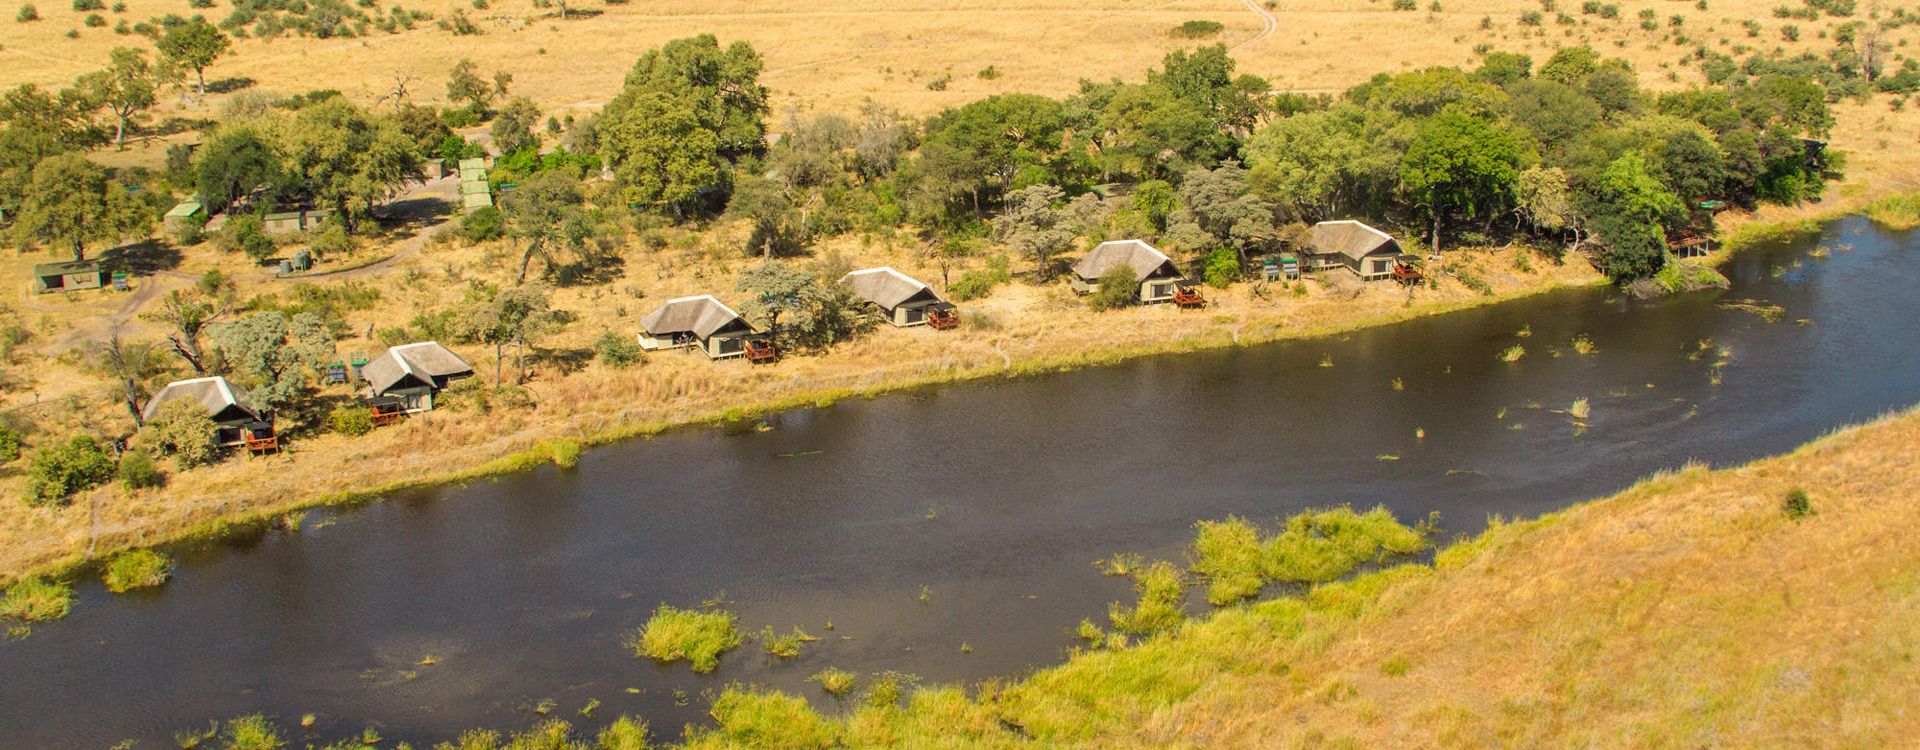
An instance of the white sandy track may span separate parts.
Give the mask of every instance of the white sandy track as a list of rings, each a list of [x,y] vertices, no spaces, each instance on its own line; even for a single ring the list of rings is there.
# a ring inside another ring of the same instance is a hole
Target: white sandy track
[[[1234,45],[1231,49],[1237,49],[1259,41],[1269,36],[1277,30],[1278,22],[1275,16],[1260,4],[1260,0],[1242,0],[1246,7],[1260,17],[1263,27],[1254,35]]]

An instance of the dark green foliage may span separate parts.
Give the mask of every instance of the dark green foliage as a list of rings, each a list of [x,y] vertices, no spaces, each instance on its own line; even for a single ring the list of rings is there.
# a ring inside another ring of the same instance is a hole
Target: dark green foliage
[[[272,256],[277,249],[272,239],[266,232],[263,220],[256,214],[248,213],[232,216],[216,235],[216,244],[224,251],[241,253],[256,262],[261,262]]]
[[[107,7],[103,0],[72,0],[72,7],[75,12],[83,12],[103,10]]]
[[[1782,508],[1785,515],[1791,520],[1799,520],[1813,514],[1809,493],[1802,488],[1794,487],[1787,492],[1783,500]]]
[[[1242,272],[1239,257],[1231,250],[1225,247],[1216,249],[1206,256],[1202,275],[1206,284],[1219,288],[1225,288],[1240,279]]]
[[[469,242],[480,242],[502,238],[505,233],[504,220],[499,208],[488,206],[471,211],[461,218],[461,233]]]
[[[1087,300],[1090,307],[1097,311],[1104,311],[1133,305],[1139,301],[1140,285],[1133,270],[1127,265],[1118,265],[1098,278],[1096,289],[1088,295]]]
[[[63,504],[80,492],[106,482],[113,477],[117,466],[95,439],[89,436],[80,435],[72,437],[64,443],[48,445],[35,452],[28,469],[25,485],[25,501],[32,506]]]
[[[622,91],[605,107],[596,125],[604,157],[611,166],[626,203],[667,208],[677,217],[702,207],[702,198],[723,199],[732,178],[732,164],[764,152],[768,91],[757,81],[764,65],[758,53],[746,42],[736,42],[723,50],[711,34],[675,40],[643,54],[628,73]]]
[[[367,407],[357,404],[344,404],[333,409],[328,415],[328,426],[333,432],[352,437],[364,435],[372,431],[375,427],[371,413]]]
[[[1183,23],[1172,31],[1173,36],[1189,39],[1201,39],[1210,37],[1219,33],[1224,29],[1224,25],[1217,21],[1205,20],[1190,20]]]
[[[36,6],[30,3],[27,3],[20,6],[16,15],[16,21],[20,23],[34,22],[40,20],[40,16]]]
[[[239,199],[263,188],[268,190],[263,202],[272,204],[274,190],[285,182],[279,157],[265,135],[250,126],[221,128],[197,151],[195,163],[195,187],[210,212],[224,209]]]
[[[615,368],[625,368],[633,366],[640,361],[642,350],[634,339],[619,332],[609,330],[602,333],[595,343],[596,354],[602,363]]]
[[[20,434],[9,425],[0,422],[0,464],[12,462],[20,457],[22,442]]]
[[[948,288],[948,296],[955,301],[966,301],[983,298],[989,295],[994,287],[1011,280],[1007,259],[1003,255],[989,259],[987,268],[967,271]]]
[[[127,490],[135,490],[158,487],[163,483],[163,477],[151,455],[145,450],[134,449],[126,452],[120,457],[115,476]]]

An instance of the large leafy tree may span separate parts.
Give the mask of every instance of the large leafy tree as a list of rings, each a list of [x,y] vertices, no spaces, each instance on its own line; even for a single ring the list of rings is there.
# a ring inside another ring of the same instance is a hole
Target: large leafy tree
[[[1391,142],[1393,134],[1402,129],[1404,118],[1392,111],[1368,111],[1348,103],[1322,111],[1301,113],[1275,121],[1248,139],[1243,149],[1250,172],[1249,180],[1254,191],[1296,218],[1312,221],[1369,212],[1390,195],[1398,180],[1401,146]]]
[[[330,358],[334,350],[334,342],[323,319],[317,314],[309,312],[298,313],[290,317],[280,311],[266,311],[251,314],[233,321],[212,326],[208,334],[227,365],[236,369],[247,388],[247,406],[262,411],[271,411],[290,403],[305,390],[307,371]]]
[[[597,123],[604,157],[611,166],[623,197],[629,204],[661,206],[670,210],[677,216],[684,216],[703,192],[723,188],[730,172],[721,155],[719,135],[703,126],[693,107],[666,94],[656,92],[628,100],[617,110],[610,106]]]
[[[490,127],[490,131],[494,144],[501,154],[511,154],[528,148],[537,149],[541,143],[533,130],[541,113],[535,103],[525,97],[517,96],[507,102]]]
[[[968,195],[977,211],[986,193],[994,188],[1013,189],[1016,174],[1024,168],[1041,168],[1062,148],[1065,120],[1061,102],[1033,94],[994,95],[936,115],[927,125],[919,163],[921,181],[935,191],[951,196]]]
[[[737,42],[722,50],[712,34],[675,40],[644,54],[627,74],[622,91],[607,105],[597,124],[601,154],[613,168],[615,179],[630,203],[662,206],[683,217],[699,197],[723,198],[731,184],[732,165],[741,158],[764,152],[767,90],[757,82],[764,63],[746,42]]]
[[[1665,256],[1665,227],[1684,216],[1684,205],[1653,173],[1646,160],[1638,151],[1629,151],[1607,166],[1584,197],[1585,208],[1596,236],[1605,249],[1601,255],[1602,270],[1615,280],[1622,281],[1650,275],[1662,267]]]
[[[195,186],[201,199],[207,202],[211,210],[224,209],[257,189],[280,187],[284,179],[281,169],[281,155],[276,152],[271,142],[254,126],[240,125],[220,129],[214,133],[196,155]]]
[[[1529,156],[1514,133],[1484,119],[1448,110],[1425,121],[1401,161],[1401,188],[1417,210],[1430,220],[1432,249],[1438,250],[1443,225],[1451,218],[1492,217],[1505,211],[1512,203],[1512,184]]]
[[[144,50],[117,46],[111,51],[109,64],[105,69],[84,74],[77,82],[90,100],[107,109],[115,117],[114,146],[123,146],[126,132],[144,112],[155,105],[158,86],[158,74],[155,68],[147,59]]]
[[[1176,50],[1165,56],[1161,70],[1149,72],[1148,83],[1164,87],[1173,97],[1194,103],[1215,125],[1218,130],[1236,135],[1250,134],[1267,110],[1267,93],[1271,88],[1263,78],[1251,75],[1234,75],[1236,64],[1223,43],[1191,50]]]
[[[785,346],[825,347],[849,337],[862,326],[860,301],[842,286],[822,278],[819,272],[788,261],[770,261],[742,270],[735,288],[747,296],[741,312],[750,319],[764,321]]]
[[[502,197],[500,208],[508,235],[522,242],[524,252],[516,283],[524,281],[531,262],[538,256],[551,270],[559,251],[566,250],[578,253],[590,247],[595,236],[595,224],[584,206],[585,199],[578,179],[561,169],[541,173]]]
[[[636,99],[651,93],[666,94],[692,108],[701,128],[714,134],[720,156],[731,161],[764,150],[765,142],[768,89],[757,81],[765,63],[749,43],[736,41],[722,50],[713,34],[673,40],[642,55],[626,76],[622,93],[607,105],[607,113],[618,113]]]
[[[74,261],[84,260],[88,246],[145,234],[152,229],[153,217],[124,188],[108,179],[105,169],[76,154],[62,154],[45,159],[33,168],[19,212],[12,226],[14,237],[21,245],[44,243],[57,251],[69,252]]]
[[[216,27],[203,19],[197,17],[190,22],[170,26],[156,43],[163,59],[180,68],[195,71],[198,93],[203,97],[207,94],[204,70],[228,51],[231,44],[230,39]]]
[[[276,134],[288,178],[322,202],[334,208],[346,230],[353,231],[364,212],[409,181],[421,177],[421,159],[413,141],[390,120],[370,114],[339,97],[331,97],[299,109],[292,118],[281,123]]]
[[[33,168],[48,157],[94,145],[100,136],[86,115],[94,107],[77,88],[56,92],[43,90],[33,85],[20,85],[0,95],[0,210],[10,215],[16,213]]]
[[[515,346],[517,381],[525,380],[525,352],[536,340],[560,327],[561,319],[551,308],[549,287],[540,281],[491,291],[484,296],[470,301],[459,312],[455,322],[461,334],[469,339],[491,345],[495,348],[495,386],[501,385],[502,367],[507,346]]]
[[[996,238],[1020,256],[1032,261],[1040,278],[1049,280],[1053,275],[1054,259],[1070,247],[1074,237],[1072,217],[1061,205],[1065,194],[1061,188],[1048,184],[1027,186],[1008,194],[1005,209],[993,222]]]
[[[1275,239],[1278,235],[1273,206],[1248,191],[1247,171],[1231,161],[1215,169],[1196,168],[1188,172],[1181,184],[1180,192],[1185,208],[1169,220],[1175,225],[1190,223],[1217,245],[1232,248],[1243,268],[1248,261],[1249,250]]]

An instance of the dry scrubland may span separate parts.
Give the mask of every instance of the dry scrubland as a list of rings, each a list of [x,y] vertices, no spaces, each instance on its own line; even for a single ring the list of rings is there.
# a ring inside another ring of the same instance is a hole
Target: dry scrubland
[[[610,98],[636,55],[669,39],[702,32],[751,43],[765,56],[776,115],[805,106],[853,112],[867,98],[918,116],[996,92],[1068,93],[1079,78],[1137,78],[1172,48],[1195,43],[1168,34],[1181,21],[1210,18],[1226,25],[1211,41],[1232,44],[1241,69],[1293,90],[1336,91],[1378,72],[1473,63],[1475,46],[1531,52],[1541,61],[1558,44],[1585,42],[1636,62],[1644,84],[1655,89],[1698,82],[1698,67],[1681,63],[1691,50],[1637,26],[1640,9],[1684,17],[1693,42],[1730,52],[1739,44],[1822,52],[1832,44],[1814,32],[1841,20],[1800,21],[1800,42],[1781,42],[1769,2],[1710,0],[1708,11],[1674,0],[1625,0],[1618,21],[1580,14],[1576,3],[1559,3],[1578,23],[1524,28],[1518,18],[1538,2],[1443,2],[1443,10],[1392,11],[1388,2],[1279,2],[1277,31],[1261,37],[1262,18],[1237,0],[1199,2],[839,3],[655,2],[586,6],[602,15],[562,21],[517,0],[503,0],[482,11],[442,1],[401,6],[445,17],[459,6],[487,32],[459,38],[424,21],[417,30],[352,39],[246,39],[207,72],[210,80],[246,76],[260,89],[285,93],[325,87],[371,104],[397,73],[411,76],[418,101],[442,98],[446,72],[461,57],[514,74],[514,88],[556,115]],[[670,353],[623,372],[584,362],[590,341],[606,329],[631,334],[638,317],[671,295],[711,291],[728,298],[746,233],[736,224],[667,229],[663,250],[626,245],[618,278],[604,285],[561,289],[554,302],[579,318],[542,347],[555,355],[532,373],[533,410],[435,414],[355,440],[297,433],[286,456],[235,460],[173,477],[167,489],[133,495],[108,487],[64,508],[31,509],[17,502],[20,463],[0,473],[0,578],[78,558],[94,540],[96,551],[158,541],[221,519],[265,516],[341,493],[381,491],[397,480],[451,479],[539,461],[546,442],[610,439],[741,407],[798,404],[888,386],[1100,361],[1126,354],[1290,336],[1484,301],[1455,280],[1419,293],[1410,309],[1388,284],[1363,289],[1337,274],[1302,298],[1274,289],[1258,300],[1247,285],[1209,293],[1217,304],[1202,313],[1180,313],[1165,307],[1094,315],[1068,299],[1063,285],[1002,287],[989,299],[965,305],[972,319],[958,333],[883,330],[820,356],[797,357],[762,370]],[[20,282],[6,300],[32,335],[1,375],[10,383],[5,407],[52,431],[123,435],[131,426],[105,381],[80,365],[93,342],[118,327],[128,339],[157,339],[160,329],[140,317],[165,290],[189,286],[202,271],[220,267],[236,277],[240,295],[291,294],[291,287],[203,246],[189,249],[176,269],[138,280],[136,292],[30,297]],[[340,351],[379,351],[366,335],[457,300],[468,280],[510,280],[511,252],[504,244],[467,248],[431,239],[444,226],[422,220],[362,246],[354,263],[381,261],[369,269],[308,280],[332,288],[350,282],[381,291],[377,303],[344,313],[353,330]],[[1821,205],[1766,209],[1757,218],[1769,222],[1822,214],[1920,185],[1920,106],[1895,112],[1880,94],[1867,103],[1840,102],[1834,142],[1851,156],[1848,178]],[[0,22],[0,84],[62,84],[102,63],[115,44],[149,45],[143,38],[83,26],[68,4],[41,0],[38,23]],[[1519,271],[1510,250],[1472,255],[1472,265],[1503,295],[1598,279],[1580,263]],[[914,239],[839,238],[814,249],[858,265],[888,262],[930,281],[940,278]],[[160,166],[168,137],[92,154],[106,164]],[[126,20],[199,11],[218,21],[229,7],[192,11],[184,0],[127,0]],[[184,108],[170,95],[154,119],[214,117],[222,96]],[[42,255],[0,257],[0,278],[21,280]],[[1920,28],[1910,25],[1889,34],[1895,54],[1909,54]],[[1738,21],[1759,18],[1766,30],[1750,41]],[[463,350],[489,376],[491,351]],[[927,84],[948,74],[952,84],[937,92]],[[991,65],[999,78],[975,75]]]

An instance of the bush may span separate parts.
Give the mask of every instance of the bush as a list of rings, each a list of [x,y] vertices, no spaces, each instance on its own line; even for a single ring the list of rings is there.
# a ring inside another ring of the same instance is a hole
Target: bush
[[[1810,496],[1803,488],[1795,487],[1788,491],[1783,501],[1783,511],[1789,519],[1798,520],[1812,514]]]
[[[849,671],[836,668],[827,667],[809,677],[808,681],[818,684],[824,692],[837,697],[842,697],[852,692],[857,685],[857,678],[855,674]]]
[[[196,9],[204,9],[214,7],[214,0],[189,0],[189,6]]]
[[[372,416],[368,408],[354,403],[336,407],[328,414],[328,425],[332,432],[352,437],[362,436],[372,431],[375,427]]]
[[[20,6],[16,16],[16,20],[21,23],[32,22],[40,20],[40,16],[35,6],[29,3]]]
[[[1011,279],[1004,257],[998,257],[993,261],[989,261],[989,268],[967,271],[948,288],[948,296],[955,301],[965,301],[983,298],[989,295],[994,287]]]
[[[1088,305],[1098,312],[1132,305],[1138,301],[1139,282],[1132,268],[1126,265],[1119,265],[1104,274],[1097,280],[1097,288],[1088,295]]]
[[[461,231],[464,238],[470,242],[480,242],[494,240],[504,236],[504,221],[501,213],[496,207],[486,206],[469,213],[461,218]]]
[[[103,567],[102,578],[107,589],[114,593],[124,593],[134,589],[158,586],[169,580],[173,571],[173,562],[167,555],[152,550],[136,550],[116,555]]]
[[[21,454],[21,435],[10,426],[0,422],[0,463],[7,463],[19,458]]]
[[[90,28],[100,28],[109,25],[103,15],[96,13],[86,15],[83,21],[84,25]]]
[[[1394,0],[1392,8],[1396,11],[1412,11],[1417,10],[1417,4],[1416,0]]]
[[[482,121],[480,115],[467,108],[448,108],[441,113],[441,121],[450,128],[459,129],[473,126]]]
[[[626,644],[636,655],[664,663],[684,659],[689,660],[693,672],[706,674],[716,668],[721,654],[739,645],[745,638],[737,627],[737,618],[733,613],[722,610],[707,610],[679,609],[662,603],[644,626],[630,634]]]
[[[615,331],[609,330],[602,333],[595,343],[595,350],[600,361],[611,367],[624,369],[638,363],[642,355],[642,349],[635,340]]]
[[[1207,256],[1203,270],[1203,278],[1206,284],[1218,288],[1225,288],[1241,278],[1242,274],[1238,255],[1229,248],[1217,248]]]
[[[75,12],[83,12],[104,10],[106,6],[103,0],[72,0],[72,7]]]
[[[181,398],[171,400],[161,405],[152,419],[147,422],[141,433],[142,439],[156,449],[172,457],[178,469],[185,470],[211,461],[217,451],[216,426],[204,407],[197,400]]]
[[[272,238],[266,233],[263,221],[259,215],[249,213],[232,216],[222,228],[216,237],[216,244],[222,251],[242,253],[257,262],[261,262],[272,256],[276,249]]]
[[[103,483],[112,478],[117,467],[93,437],[81,435],[72,437],[66,442],[45,447],[36,452],[29,467],[25,484],[25,500],[29,505],[64,504],[75,494]]]
[[[163,484],[164,479],[152,457],[147,451],[136,448],[125,452],[121,457],[116,472],[116,476],[125,488],[130,491],[158,487]]]
[[[1224,25],[1220,22],[1208,20],[1191,20],[1183,23],[1171,32],[1173,36],[1190,39],[1199,39],[1211,37],[1223,31]]]
[[[40,622],[61,619],[70,612],[73,596],[71,586],[65,583],[38,578],[24,578],[8,587],[4,597],[0,597],[0,618],[29,622]]]

